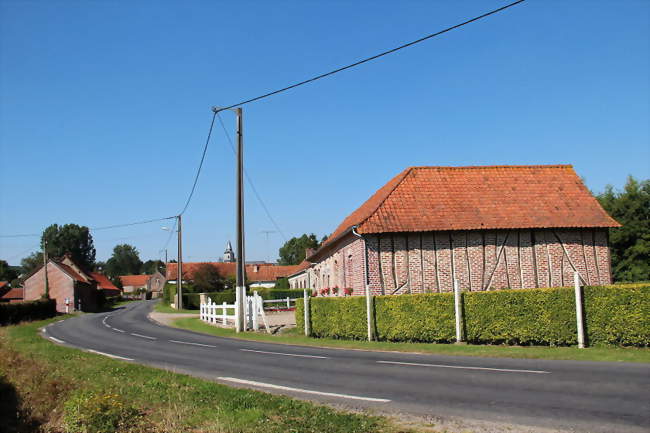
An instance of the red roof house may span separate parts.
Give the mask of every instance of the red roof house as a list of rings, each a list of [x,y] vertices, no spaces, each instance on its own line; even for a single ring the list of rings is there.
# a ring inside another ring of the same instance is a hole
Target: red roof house
[[[108,277],[98,272],[89,272],[90,276],[96,281],[99,289],[103,290],[106,297],[121,296],[122,291],[112,283]]]
[[[272,287],[278,278],[286,277],[292,274],[297,269],[299,265],[291,266],[280,266],[267,263],[261,264],[246,264],[246,277],[251,282],[251,287]],[[194,273],[200,265],[207,263],[215,267],[221,276],[225,277],[230,276],[235,276],[236,272],[236,263],[228,262],[184,262],[182,266],[183,274],[183,280],[192,280]],[[175,281],[177,279],[178,267],[178,263],[168,263],[166,269],[167,280]]]
[[[600,206],[570,165],[529,166],[411,167],[398,174],[346,218],[316,252],[306,258],[314,265],[307,270],[312,289],[338,286],[353,288],[355,294],[364,293],[366,284],[374,294],[438,292],[451,291],[454,278],[464,290],[489,290],[495,288],[526,288],[570,285],[576,270],[589,284],[607,284],[611,282],[607,228],[620,226]]]

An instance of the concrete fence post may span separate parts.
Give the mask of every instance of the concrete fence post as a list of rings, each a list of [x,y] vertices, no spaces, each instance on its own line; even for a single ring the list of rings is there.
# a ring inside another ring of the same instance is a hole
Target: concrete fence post
[[[311,333],[310,324],[310,297],[307,291],[307,289],[304,289],[303,293],[304,307],[304,330],[305,336],[309,337]]]
[[[584,318],[583,309],[583,296],[582,289],[580,283],[580,277],[578,272],[574,272],[574,282],[575,294],[576,312],[577,330],[578,348],[585,348]]]
[[[253,291],[252,306],[252,322],[253,330],[255,331],[259,331],[259,327],[258,316],[259,312],[258,297],[257,291]]]
[[[366,299],[367,321],[367,327],[368,341],[374,341],[374,329],[375,321],[373,303],[373,297],[371,294],[368,286],[366,286]]]
[[[462,326],[463,320],[462,315],[461,296],[461,292],[456,278],[453,282],[454,292],[455,320],[456,336],[456,342],[459,343],[463,341],[462,334]]]

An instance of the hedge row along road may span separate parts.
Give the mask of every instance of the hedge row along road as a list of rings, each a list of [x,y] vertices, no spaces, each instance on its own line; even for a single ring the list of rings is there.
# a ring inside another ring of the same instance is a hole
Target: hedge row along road
[[[474,421],[588,432],[645,432],[650,424],[650,365],[644,364],[453,357],[449,356],[333,349],[282,345],[216,337],[151,323],[146,316],[156,300],[133,303],[109,313],[88,314],[55,323],[43,329],[43,336],[58,344],[65,344],[124,360],[160,367],[237,386],[242,386],[355,408],[371,408],[381,412],[394,412],[456,420]]]

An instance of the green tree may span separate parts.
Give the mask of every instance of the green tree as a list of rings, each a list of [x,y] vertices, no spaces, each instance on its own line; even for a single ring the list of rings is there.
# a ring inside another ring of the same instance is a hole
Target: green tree
[[[198,266],[193,275],[193,284],[195,291],[202,292],[223,291],[225,287],[225,281],[216,267],[208,263],[203,263]]]
[[[29,274],[43,264],[43,256],[42,252],[35,252],[21,260],[21,266],[23,269],[23,275],[27,275]]]
[[[113,279],[117,279],[118,276],[123,275],[129,275],[140,274],[143,264],[139,257],[139,252],[134,246],[127,244],[121,244],[114,247],[112,256],[107,260],[105,270],[107,275]]]
[[[279,250],[279,259],[278,263],[281,265],[296,265],[301,263],[305,258],[305,252],[307,248],[317,249],[321,244],[314,233],[308,235],[304,234],[299,237],[293,237],[282,246]]]
[[[151,275],[157,271],[160,271],[164,276],[165,272],[165,263],[160,260],[148,260],[143,264],[141,272],[145,274]]]
[[[623,227],[610,229],[610,245],[613,277],[615,281],[633,281],[650,280],[650,180],[639,181],[629,176],[623,191],[615,191],[612,186],[608,185],[602,194],[597,195],[597,198],[605,210],[623,226]]]
[[[8,263],[4,260],[0,260],[0,281],[5,281],[10,282],[18,277],[18,272],[14,269],[10,267]]]
[[[52,224],[44,230],[41,240],[41,246],[42,250],[46,245],[46,250],[49,257],[61,257],[67,253],[71,254],[72,259],[83,268],[88,269],[93,269],[94,265],[96,252],[94,247],[93,240],[88,227],[82,226],[75,224],[67,224],[60,226],[57,224]]]

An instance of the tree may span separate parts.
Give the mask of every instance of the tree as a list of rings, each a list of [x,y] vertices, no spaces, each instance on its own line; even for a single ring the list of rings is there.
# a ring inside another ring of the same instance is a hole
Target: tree
[[[67,224],[60,226],[57,224],[52,224],[44,230],[41,240],[41,250],[45,247],[49,257],[61,257],[68,253],[70,254],[73,261],[85,269],[93,269],[96,251],[94,247],[93,240],[88,227],[82,226],[75,224]]]
[[[225,289],[225,281],[216,267],[208,263],[203,263],[198,266],[193,275],[193,285],[195,290],[200,292],[221,291]]]
[[[301,263],[305,258],[305,252],[307,248],[317,249],[321,244],[314,233],[308,235],[304,234],[299,237],[293,237],[282,246],[279,250],[279,259],[278,263],[281,265],[296,265]]]
[[[623,226],[623,227],[610,229],[610,246],[613,277],[615,281],[635,281],[650,280],[650,180],[639,181],[629,176],[623,191],[614,191],[612,186],[608,185],[602,194],[597,195],[597,199],[606,211]]]
[[[43,256],[42,252],[35,252],[21,260],[21,266],[23,269],[23,274],[27,275],[29,274],[43,264]]]
[[[141,271],[142,273],[150,275],[158,271],[165,275],[165,263],[160,260],[147,260],[143,265]]]
[[[107,275],[114,279],[121,275],[128,275],[139,274],[143,264],[139,257],[139,252],[135,247],[127,244],[122,244],[114,247],[112,256],[107,260],[105,269]]]
[[[5,281],[10,282],[18,277],[18,272],[14,269],[10,267],[8,263],[4,260],[0,260],[0,281]]]

